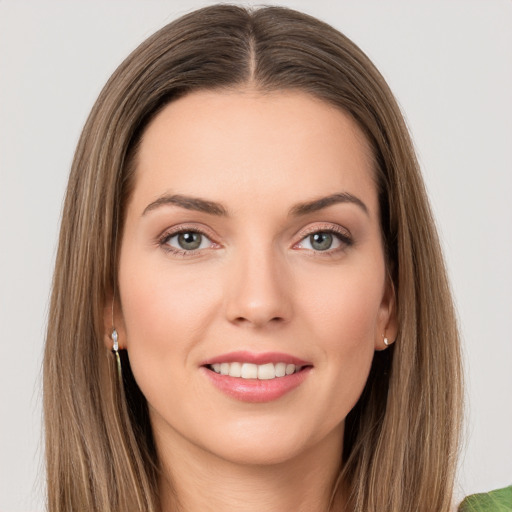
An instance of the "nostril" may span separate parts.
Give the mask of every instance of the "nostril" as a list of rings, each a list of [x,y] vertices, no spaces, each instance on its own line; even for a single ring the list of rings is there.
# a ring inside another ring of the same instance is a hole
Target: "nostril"
[[[234,319],[234,323],[241,324],[249,324],[258,326],[259,325],[266,325],[271,324],[275,325],[284,323],[285,319],[281,316],[277,316],[269,318],[263,315],[259,318],[255,315],[251,316],[253,317],[248,317],[240,316]]]

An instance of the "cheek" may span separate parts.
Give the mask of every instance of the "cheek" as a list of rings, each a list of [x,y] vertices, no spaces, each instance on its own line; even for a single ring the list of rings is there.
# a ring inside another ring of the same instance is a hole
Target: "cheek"
[[[372,274],[347,270],[340,273],[338,277],[322,282],[317,279],[314,287],[310,286],[308,290],[303,292],[302,311],[303,317],[307,318],[308,330],[314,334],[322,354],[318,369],[324,371],[329,382],[326,400],[331,404],[334,418],[344,418],[358,400],[367,380],[374,354],[376,337],[378,336],[378,323],[381,307],[385,275],[383,269],[377,268]]]
[[[134,378],[145,397],[152,412],[157,411],[171,418],[176,410],[182,410],[184,397],[201,397],[203,392],[194,378],[195,347],[200,346],[218,308],[219,283],[212,282],[211,272],[194,272],[195,276],[192,280],[189,271],[171,271],[165,260],[140,263],[138,259],[126,257],[120,270],[120,291],[126,334],[126,345]],[[196,413],[191,409],[188,414],[193,418]],[[201,425],[201,418],[197,417],[194,421]]]
[[[140,263],[136,255],[126,257],[120,270],[120,290],[124,316],[130,340],[136,334],[155,330],[160,331],[167,331],[169,336],[173,335],[168,326],[172,325],[179,329],[181,324],[184,328],[191,328],[201,322],[200,312],[206,312],[206,308],[217,296],[216,287],[208,273],[187,269],[177,271],[172,268],[164,258],[158,257]],[[194,322],[189,321],[194,318]]]
[[[379,265],[369,273],[348,266],[341,269],[336,273],[317,274],[314,281],[303,280],[304,284],[300,292],[301,300],[301,313],[304,317],[309,319],[311,329],[317,332],[319,339],[323,339],[331,356],[335,356],[337,351],[341,351],[360,348],[362,344],[369,344],[373,347],[382,305],[385,275],[384,268]]]
[[[156,376],[159,368],[170,368],[163,361],[185,364],[187,356],[192,348],[200,341],[216,310],[214,306],[218,303],[219,287],[212,279],[213,272],[195,272],[194,279],[190,278],[190,270],[171,271],[165,259],[160,258],[141,264],[137,255],[132,256],[128,254],[122,263],[119,276],[121,300],[126,336],[126,344],[134,372],[137,366]]]

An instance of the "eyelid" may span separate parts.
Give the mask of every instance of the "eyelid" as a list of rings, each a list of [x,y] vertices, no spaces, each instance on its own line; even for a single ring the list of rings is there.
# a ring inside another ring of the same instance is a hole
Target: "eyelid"
[[[190,256],[195,255],[206,249],[186,250],[176,248],[167,244],[167,241],[171,238],[181,233],[190,232],[196,232],[207,238],[211,243],[213,248],[218,248],[222,246],[214,239],[218,238],[209,229],[204,226],[192,223],[184,223],[186,224],[181,224],[167,228],[157,237],[156,242],[162,249],[173,254],[181,256]]]
[[[312,234],[319,232],[331,232],[339,235],[343,238],[348,239],[352,239],[352,235],[348,229],[344,227],[337,224],[331,223],[316,223],[318,224],[309,225],[305,228],[300,231],[297,236],[300,241]]]
[[[305,240],[310,235],[320,232],[332,233],[338,237],[343,246],[334,249],[330,249],[323,251],[314,251],[315,253],[322,254],[331,254],[339,250],[343,250],[350,246],[354,243],[352,235],[348,229],[337,224],[331,223],[320,223],[307,226],[306,228],[301,230],[298,234],[299,240],[292,246],[295,248]]]
[[[203,234],[209,238],[217,238],[216,234],[209,228],[201,223],[191,222],[184,222],[165,228],[157,238],[159,239],[175,234],[188,231],[192,231],[197,232]]]

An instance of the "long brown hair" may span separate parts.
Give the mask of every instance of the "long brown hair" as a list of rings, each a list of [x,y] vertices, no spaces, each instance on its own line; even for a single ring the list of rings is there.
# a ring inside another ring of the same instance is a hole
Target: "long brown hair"
[[[168,24],[138,47],[118,68],[103,89],[87,121],[76,150],[65,201],[52,292],[44,365],[44,404],[46,439],[48,506],[50,512],[90,511],[159,511],[158,482],[159,464],[149,422],[146,403],[131,374],[127,355],[123,354],[123,383],[117,377],[114,356],[105,347],[104,309],[115,290],[117,261],[116,256],[126,203],[132,189],[139,141],[146,125],[165,104],[182,95],[200,89],[232,89],[249,84],[262,91],[303,90],[350,113],[365,133],[373,149],[380,204],[382,232],[389,272],[396,292],[399,324],[399,337],[390,349],[376,353],[368,381],[359,402],[346,419],[342,471],[333,492],[331,510],[337,510],[341,492],[351,512],[414,511],[448,511],[451,501],[461,408],[461,368],[456,320],[437,233],[408,131],[396,102],[383,78],[367,57],[354,43],[325,23],[287,8],[271,7],[252,10],[226,4],[200,9]]]

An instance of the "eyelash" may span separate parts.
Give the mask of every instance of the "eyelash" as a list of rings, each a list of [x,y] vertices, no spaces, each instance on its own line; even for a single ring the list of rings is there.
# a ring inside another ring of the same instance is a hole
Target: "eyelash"
[[[340,242],[340,246],[333,249],[328,249],[323,251],[306,249],[312,257],[333,257],[351,247],[355,243],[349,232],[343,228],[330,224],[325,226],[316,226],[302,233],[300,241],[296,244],[294,244],[294,247],[303,243],[306,239],[312,235],[320,233],[327,234],[332,234]]]
[[[327,249],[323,251],[306,249],[314,256],[335,256],[338,252],[343,251],[352,246],[354,242],[351,236],[347,230],[330,225],[323,227],[315,227],[301,234],[301,239],[292,247],[296,247],[313,234],[321,233],[332,234],[337,238],[341,245],[333,249]],[[197,226],[191,227],[181,226],[180,228],[165,232],[158,240],[158,244],[165,252],[170,253],[176,256],[185,258],[195,256],[205,249],[194,249],[192,250],[178,249],[169,245],[168,243],[170,239],[178,235],[186,233],[196,233],[207,238],[214,246],[220,247],[220,245],[210,239],[213,238],[204,230]]]
[[[158,240],[158,244],[165,252],[173,254],[174,256],[183,257],[190,257],[196,255],[202,251],[203,249],[190,250],[180,249],[171,246],[167,243],[170,239],[178,235],[186,233],[197,233],[207,238],[215,246],[220,244],[217,244],[211,240],[212,237],[204,230],[197,226],[191,227],[182,226],[175,230],[166,231]]]

